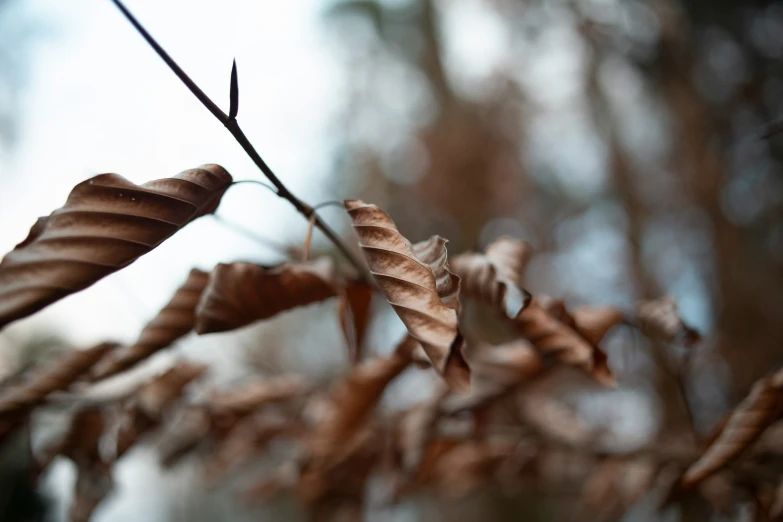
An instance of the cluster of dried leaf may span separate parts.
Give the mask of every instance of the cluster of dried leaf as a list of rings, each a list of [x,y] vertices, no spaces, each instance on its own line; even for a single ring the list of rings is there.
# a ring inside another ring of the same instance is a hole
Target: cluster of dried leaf
[[[71,459],[79,471],[72,520],[86,520],[112,488],[111,465],[147,434],[157,431],[162,466],[175,466],[185,457],[201,459],[206,479],[214,482],[263,453],[274,442],[285,441],[283,465],[246,489],[245,500],[256,503],[288,489],[321,519],[361,519],[371,476],[388,483],[387,503],[421,491],[459,496],[491,483],[510,493],[531,485],[580,484],[585,518],[613,519],[651,489],[664,490],[663,502],[675,502],[689,494],[711,495],[710,481],[723,480],[750,490],[766,512],[780,514],[783,503],[774,492],[774,482],[752,458],[739,459],[783,411],[783,371],[761,379],[703,449],[659,446],[628,454],[611,454],[595,448],[576,415],[554,397],[529,392],[530,386],[563,368],[576,368],[604,386],[616,386],[601,344],[608,331],[624,323],[658,342],[692,346],[700,337],[680,319],[675,302],[667,298],[643,303],[632,313],[611,307],[584,307],[569,311],[562,300],[530,295],[524,288],[525,270],[533,251],[526,242],[501,237],[482,252],[447,257],[446,240],[437,236],[413,245],[399,233],[390,217],[376,206],[357,201],[344,202],[374,281],[365,281],[326,258],[267,267],[245,262],[221,264],[209,273],[194,269],[172,298],[130,346],[107,344],[66,354],[47,368],[38,368],[7,383],[0,392],[0,436],[24,425],[31,412],[57,392],[122,373],[192,331],[201,334],[234,330],[299,306],[339,298],[339,318],[349,351],[350,370],[325,390],[292,374],[261,380],[194,401],[184,389],[209,369],[184,361],[120,398],[80,406],[64,436],[40,460],[41,471],[57,454]],[[34,225],[29,236],[0,262],[0,327],[26,316],[128,265],[196,218],[214,211],[232,180],[218,165],[208,165],[138,187],[113,174],[100,175],[75,187],[65,205]],[[408,330],[390,356],[365,356],[362,349],[373,294],[384,296]],[[386,388],[412,364],[432,369],[441,379],[432,396],[402,412],[381,407]],[[510,334],[508,341],[496,346],[463,333],[462,300],[471,300],[492,311]]]

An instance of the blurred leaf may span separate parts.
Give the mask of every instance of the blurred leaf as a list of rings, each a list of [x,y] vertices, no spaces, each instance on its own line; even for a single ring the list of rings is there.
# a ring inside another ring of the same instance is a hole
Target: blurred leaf
[[[245,262],[218,265],[210,275],[209,282],[196,311],[196,331],[200,334],[219,332],[240,328],[258,320],[267,319],[287,310],[325,300],[338,294],[333,263],[328,257],[308,262],[291,262],[272,267],[267,267]]]
[[[115,174],[103,174],[81,183],[72,190],[65,205],[51,214],[45,221],[38,220],[25,240],[5,257],[0,264],[0,328],[15,320],[25,317],[68,295],[88,287],[102,278],[126,266],[150,251],[196,218],[214,212],[231,181],[231,176],[219,165],[205,165],[201,168],[185,171],[172,178],[156,180],[138,186]]]

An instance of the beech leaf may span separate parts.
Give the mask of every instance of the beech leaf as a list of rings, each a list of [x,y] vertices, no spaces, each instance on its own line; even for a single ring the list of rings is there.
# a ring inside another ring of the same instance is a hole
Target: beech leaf
[[[701,457],[688,468],[682,477],[681,484],[683,488],[691,488],[728,464],[758,439],[765,429],[771,425],[783,411],[783,369],[774,374],[766,376],[755,383],[749,394],[735,409],[728,418]]]
[[[346,200],[345,204],[358,237],[362,251],[370,269],[384,296],[394,309],[413,338],[419,341],[436,371],[442,375],[451,388],[460,391],[468,391],[470,381],[470,370],[461,353],[463,341],[458,328],[457,301],[456,292],[459,286],[447,272],[445,249],[445,242],[440,239],[430,240],[434,243],[418,245],[420,253],[432,254],[439,245],[443,248],[444,255],[438,258],[440,264],[435,271],[427,261],[437,264],[434,258],[424,261],[418,258],[412,244],[399,233],[391,218],[378,207],[356,200]]]
[[[186,281],[177,290],[172,298],[156,316],[145,327],[134,344],[116,350],[102,360],[95,368],[91,376],[93,380],[99,380],[127,369],[158,351],[168,346],[191,331],[196,323],[195,310],[204,289],[208,283],[209,274],[197,269],[192,269]]]
[[[214,211],[232,180],[231,176],[219,165],[204,165],[199,168],[185,171],[175,176],[137,185],[116,174],[101,174],[79,184],[72,190],[64,206],[56,210],[47,218],[38,220],[25,240],[5,256],[0,265],[0,328],[29,315],[66,296],[84,289],[106,276],[126,266],[156,247],[194,219]]]
[[[560,362],[582,369],[589,374],[599,382],[607,386],[615,386],[614,378],[608,366],[606,354],[586,337],[582,335],[576,330],[577,326],[573,317],[569,314],[561,302],[543,302],[533,299],[525,310],[517,316],[514,322],[518,332],[524,337],[529,340],[540,353],[553,356]]]
[[[334,267],[330,258],[321,258],[310,262],[289,262],[271,268],[247,262],[237,262],[229,264],[219,264],[211,273],[208,284],[196,311],[196,331],[201,334],[227,331],[245,326],[259,320],[266,319],[293,308],[321,301],[337,295],[338,290],[334,283]]]
[[[701,340],[700,334],[685,323],[679,315],[677,303],[672,297],[666,296],[658,299],[639,303],[636,314],[636,320],[640,329],[652,339],[668,343],[679,342],[686,346],[692,346]]]
[[[525,242],[505,237],[501,237],[490,245],[484,253],[468,253],[459,255],[454,258],[452,264],[454,270],[462,280],[463,291],[466,296],[475,297],[502,311],[511,319],[517,317],[530,300],[530,295],[522,287],[524,272],[533,252],[529,244]]]

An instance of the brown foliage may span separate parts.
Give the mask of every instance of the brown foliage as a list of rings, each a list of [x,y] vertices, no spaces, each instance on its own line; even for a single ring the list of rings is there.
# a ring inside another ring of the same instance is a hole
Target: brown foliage
[[[287,263],[271,268],[244,262],[218,265],[210,275],[209,282],[197,310],[196,331],[200,334],[219,332],[236,329],[296,307],[315,303],[337,295],[334,268],[329,259],[324,258],[311,262]]]
[[[452,263],[453,270],[462,280],[464,294],[469,297],[476,297],[495,307],[512,319],[516,318],[529,302],[531,297],[522,287],[525,270],[533,252],[532,247],[525,242],[503,237],[488,246],[485,253],[469,253],[456,256]]]
[[[171,178],[155,180],[139,186],[116,174],[100,174],[74,187],[65,204],[43,220],[39,218],[26,239],[4,257],[0,265],[0,329],[11,322],[27,316],[68,295],[88,287],[102,278],[128,265],[157,246],[196,218],[214,212],[233,178],[219,165],[205,165],[199,168],[185,171]]]
[[[687,346],[691,346],[699,341],[701,337],[699,333],[687,325],[679,316],[677,304],[673,298],[666,296],[658,299],[639,303],[635,317],[638,326],[644,333],[653,339],[668,343],[679,342]]]
[[[757,440],[764,430],[774,422],[783,410],[783,370],[761,379],[754,385],[749,394],[737,407],[722,425],[712,442],[700,458],[687,469],[681,480],[682,487],[687,488],[694,487],[709,476],[727,465]]]
[[[196,323],[195,310],[203,291],[207,284],[209,274],[197,269],[192,269],[187,279],[177,290],[171,299],[151,322],[147,324],[134,344],[114,351],[111,355],[103,359],[94,369],[91,373],[91,379],[96,380],[102,379],[129,368],[158,351],[165,348],[191,331]]]
[[[544,355],[551,355],[564,364],[575,366],[585,371],[600,382],[610,386],[614,386],[614,379],[607,365],[606,355],[594,344],[574,329],[577,325],[569,326],[570,316],[562,314],[564,308],[554,311],[546,308],[534,298],[530,303],[515,320],[515,325],[520,335],[529,340],[538,351]]]
[[[366,260],[374,277],[385,297],[395,310],[413,338],[420,342],[433,366],[453,389],[465,391],[469,388],[470,371],[462,355],[462,338],[459,331],[457,314],[459,285],[449,272],[445,252],[445,241],[436,238],[431,244],[419,246],[419,253],[426,253],[430,259],[419,259],[412,244],[399,233],[390,217],[377,206],[351,200],[345,203]],[[443,255],[433,255],[436,248],[442,249]]]

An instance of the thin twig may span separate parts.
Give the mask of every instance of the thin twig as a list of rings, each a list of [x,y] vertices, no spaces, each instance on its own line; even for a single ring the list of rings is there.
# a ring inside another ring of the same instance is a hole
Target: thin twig
[[[335,206],[340,208],[345,209],[345,205],[343,202],[335,200],[329,200],[327,201],[321,202],[313,206],[314,211],[327,206]]]
[[[269,190],[274,194],[279,196],[278,191],[274,187],[259,180],[246,179],[244,180],[238,180],[231,182],[231,186],[242,184],[253,184],[261,186]]]
[[[294,196],[275,174],[258,153],[243,132],[235,118],[231,118],[218,107],[187,75],[128,10],[120,0],[111,0],[126,18],[169,67],[197,98],[230,132],[257,166],[276,189],[278,196],[287,200],[295,207],[297,211],[309,219],[313,213],[312,207]],[[316,216],[315,224],[357,270],[367,282],[372,281],[364,265],[337,236],[331,228]]]

